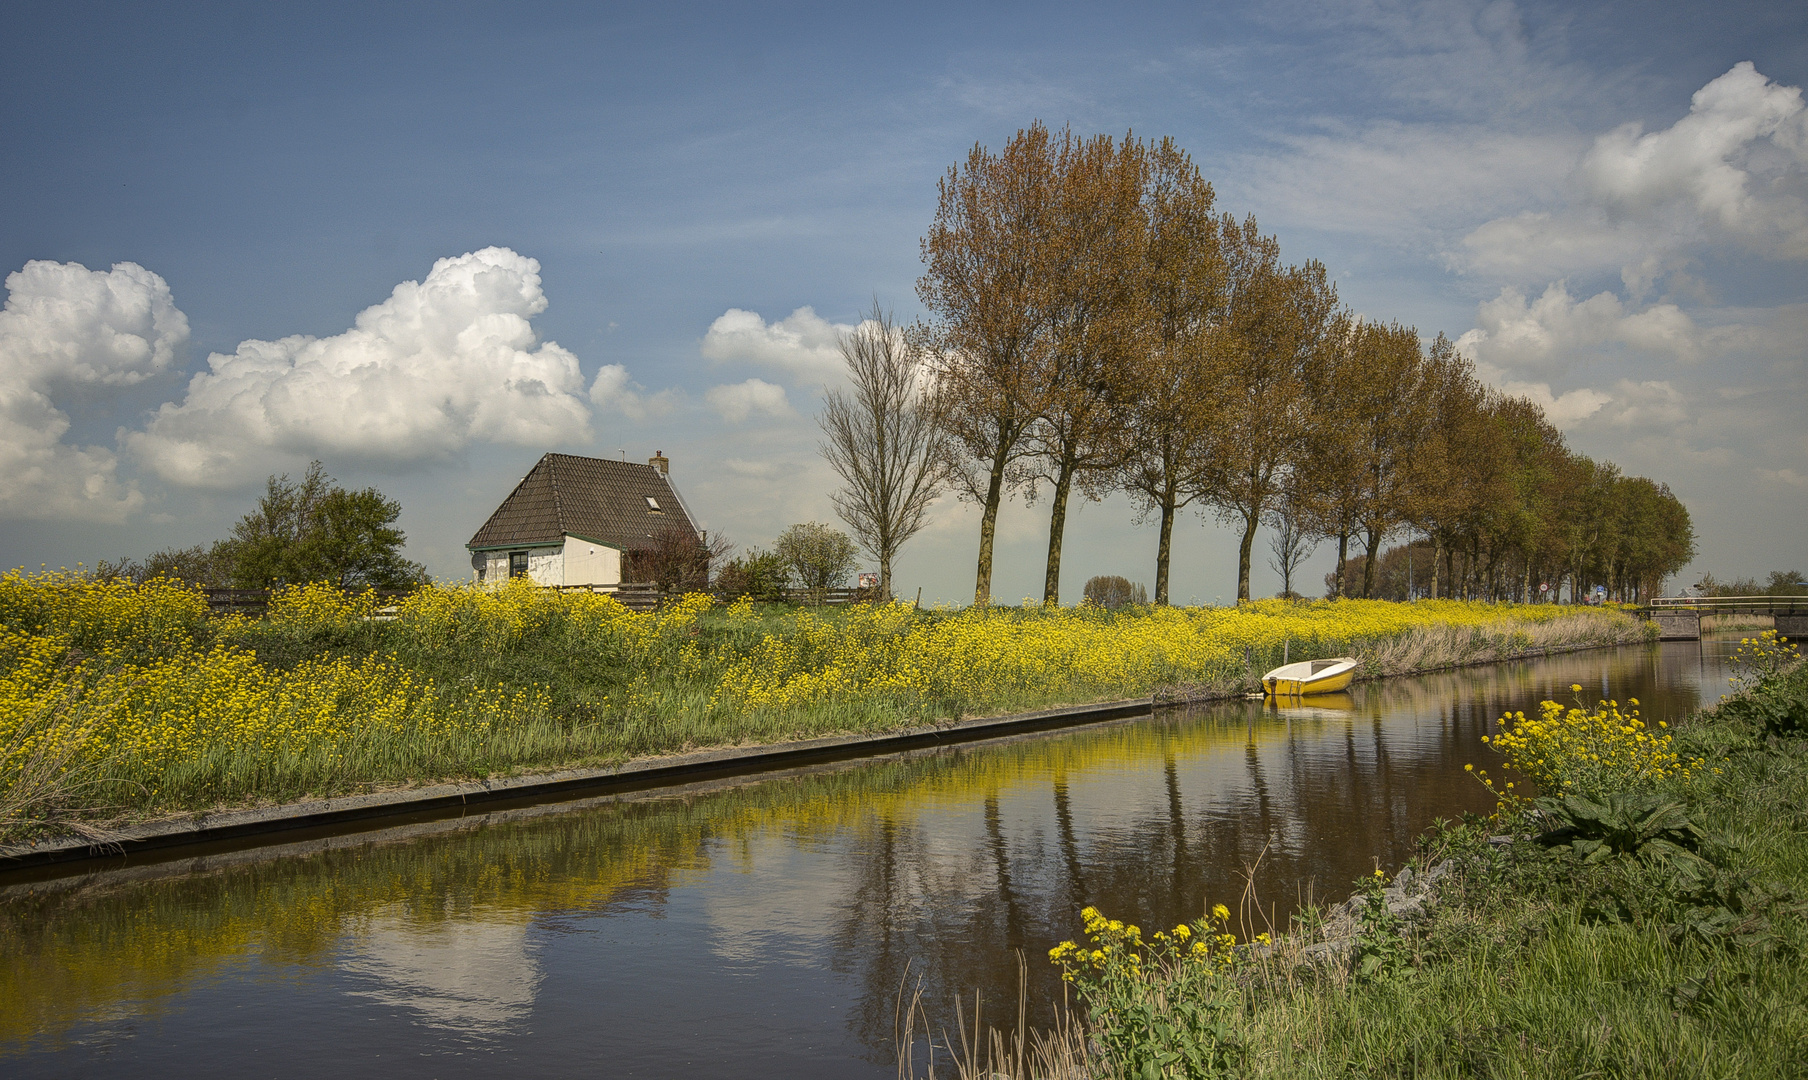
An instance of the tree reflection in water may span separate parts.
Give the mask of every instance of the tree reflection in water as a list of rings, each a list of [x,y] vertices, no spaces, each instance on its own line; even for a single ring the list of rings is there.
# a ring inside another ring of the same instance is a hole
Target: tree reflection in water
[[[765,1072],[762,1047],[821,1046],[822,1075],[889,1069],[896,993],[920,976],[934,1020],[953,1028],[952,999],[978,990],[1000,1021],[1015,1010],[1019,949],[1029,958],[1032,1023],[1046,1023],[1059,986],[1045,950],[1079,933],[1078,910],[1089,903],[1149,928],[1194,919],[1215,901],[1236,907],[1251,866],[1255,892],[1281,924],[1303,899],[1336,900],[1376,864],[1399,865],[1432,818],[1488,809],[1492,798],[1461,769],[1489,753],[1478,740],[1494,717],[1581,683],[1640,698],[1652,719],[1684,715],[1725,680],[1714,644],[1701,651],[1625,648],[1364,687],[1341,699],[1284,708],[1239,701],[1078,730],[703,786],[677,795],[621,797],[515,810],[290,846],[0,888],[0,1057],[65,1072],[93,1059],[96,1034],[154,1020],[176,1033],[206,1028],[184,1008],[205,985],[265,986],[270,971],[326,994],[390,1005],[421,1040],[482,1038],[494,1049],[558,1067],[561,1054],[600,1044],[651,1061],[716,1040],[721,1068],[700,1057],[686,1069],[696,1075]],[[818,996],[749,1028],[752,1005],[801,985]],[[320,1054],[355,1054],[361,1035],[321,1029]],[[114,1064],[129,1064],[129,1040],[111,1043]]]

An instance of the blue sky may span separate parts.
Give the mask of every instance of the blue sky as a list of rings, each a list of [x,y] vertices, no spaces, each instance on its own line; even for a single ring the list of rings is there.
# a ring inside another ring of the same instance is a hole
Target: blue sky
[[[673,457],[676,481],[699,516],[741,544],[765,544],[791,521],[833,519],[813,415],[835,370],[832,340],[876,299],[908,321],[937,177],[977,142],[996,148],[1033,119],[1087,133],[1174,135],[1214,181],[1225,209],[1254,213],[1292,260],[1323,259],[1355,311],[1457,336],[1495,384],[1542,399],[1577,449],[1671,484],[1696,516],[1702,568],[1724,577],[1808,564],[1808,288],[1808,15],[1794,5],[1470,4],[1054,7],[441,5],[10,5],[0,64],[0,274],[11,275],[0,327],[0,563],[88,563],[222,537],[270,472],[298,472],[316,456],[344,483],[376,485],[402,501],[410,554],[443,576],[469,572],[462,543],[543,451]],[[1070,517],[1063,598],[1096,572],[1152,582],[1155,535],[1119,496]],[[900,584],[931,599],[970,597],[977,514],[950,499],[903,555]],[[1175,599],[1234,594],[1235,540],[1195,518],[1176,538]],[[1015,502],[1004,512],[999,596],[1040,594],[1047,509]],[[1257,591],[1278,587],[1258,558]]]

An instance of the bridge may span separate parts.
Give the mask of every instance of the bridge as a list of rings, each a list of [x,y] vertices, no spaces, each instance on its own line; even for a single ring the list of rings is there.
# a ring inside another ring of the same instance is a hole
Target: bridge
[[[1639,609],[1640,616],[1651,620],[1659,626],[1659,640],[1698,640],[1700,636],[1700,620],[1703,615],[1730,614],[1773,615],[1777,632],[1793,641],[1808,638],[1808,596],[1760,595],[1736,597],[1658,597]]]

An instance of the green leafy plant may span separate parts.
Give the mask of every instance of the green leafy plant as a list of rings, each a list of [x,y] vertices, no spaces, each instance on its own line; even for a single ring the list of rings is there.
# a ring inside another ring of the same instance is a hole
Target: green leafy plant
[[[1808,665],[1802,665],[1785,674],[1772,673],[1761,679],[1754,680],[1749,691],[1722,704],[1715,715],[1723,721],[1740,720],[1751,723],[1767,735],[1777,737],[1798,735],[1808,731]]]
[[[1567,847],[1586,863],[1598,863],[1617,856],[1630,855],[1674,861],[1701,860],[1698,851],[1705,834],[1690,820],[1682,803],[1668,796],[1645,792],[1613,792],[1598,800],[1570,795],[1534,800],[1534,806],[1551,826],[1538,839],[1548,847]]]
[[[1358,930],[1354,939],[1354,963],[1356,976],[1363,981],[1380,981],[1409,976],[1413,971],[1413,950],[1404,920],[1390,909],[1386,895],[1386,878],[1378,868],[1372,876],[1358,881],[1357,895],[1362,900],[1357,910]]]
[[[1074,986],[1088,1011],[1090,1031],[1110,1076],[1130,1080],[1215,1077],[1232,1074],[1242,1060],[1242,1049],[1230,1020],[1241,999],[1230,976],[1241,956],[1235,938],[1227,929],[1230,912],[1222,903],[1197,922],[1154,933],[1146,942],[1137,926],[1110,919],[1091,906],[1081,911],[1090,948],[1068,940],[1050,950],[1050,960],[1062,968],[1063,979]],[[1263,933],[1255,942],[1266,945],[1269,937]]]

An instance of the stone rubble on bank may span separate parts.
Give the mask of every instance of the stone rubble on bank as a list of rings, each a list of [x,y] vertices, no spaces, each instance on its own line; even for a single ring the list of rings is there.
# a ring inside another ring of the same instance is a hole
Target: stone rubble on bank
[[[1368,903],[1367,897],[1359,893],[1338,904],[1330,906],[1325,912],[1326,920],[1319,932],[1322,940],[1303,949],[1300,954],[1302,962],[1309,966],[1331,968],[1346,968],[1353,959]],[[1425,918],[1436,903],[1438,883],[1455,870],[1454,860],[1445,858],[1418,874],[1409,867],[1400,871],[1381,894],[1388,913],[1402,922],[1404,935],[1412,933],[1412,925]]]

